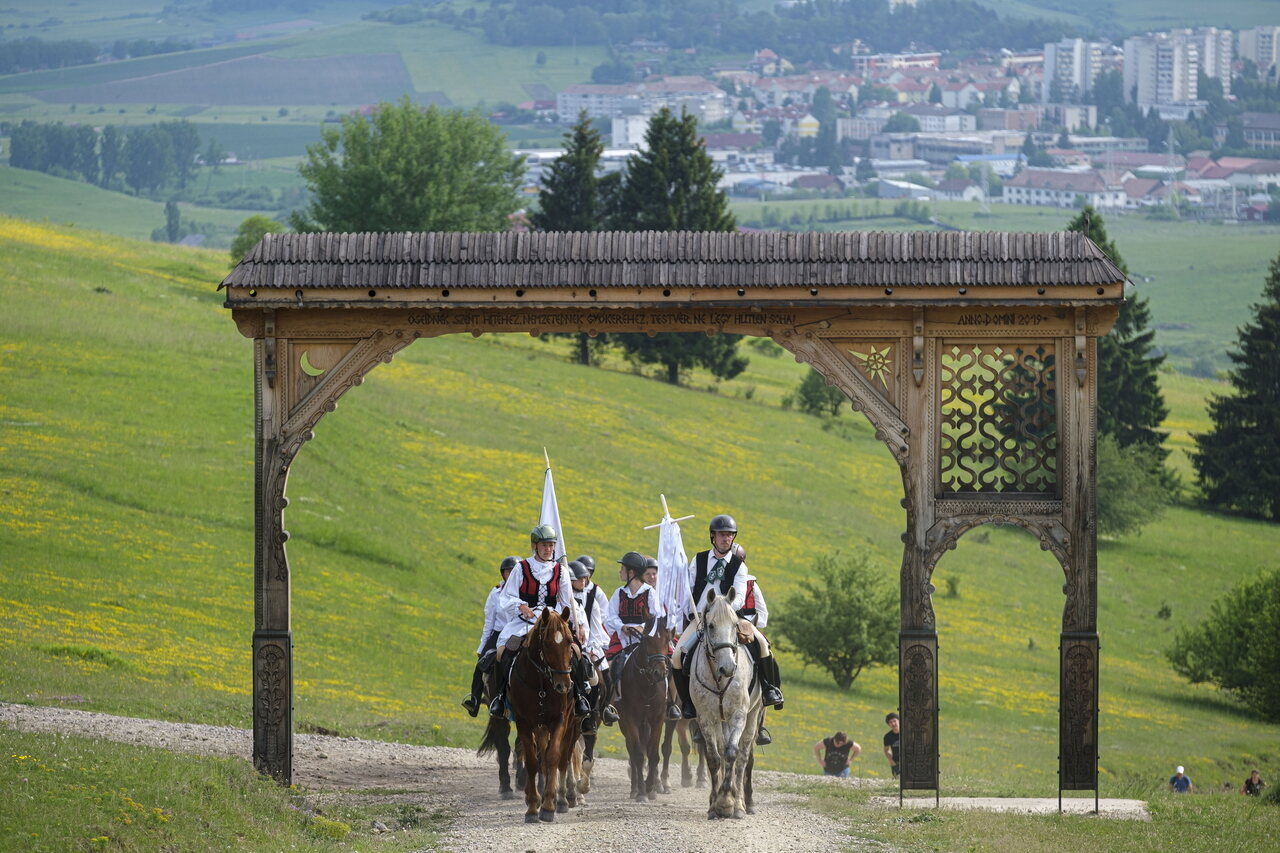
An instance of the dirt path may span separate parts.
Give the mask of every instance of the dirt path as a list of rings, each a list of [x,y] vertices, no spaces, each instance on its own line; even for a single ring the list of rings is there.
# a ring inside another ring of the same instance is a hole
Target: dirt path
[[[629,788],[625,763],[612,759],[598,760],[588,804],[558,818],[554,824],[524,825],[522,797],[508,802],[498,798],[495,766],[491,758],[477,758],[471,750],[417,746],[329,736],[295,735],[294,781],[313,792],[318,804],[329,798],[361,798],[360,789],[403,789],[404,794],[369,793],[380,800],[411,803],[455,816],[444,836],[443,848],[461,853],[492,851],[610,850],[619,853],[658,850],[681,851],[830,851],[851,849],[855,844],[838,822],[800,807],[801,798],[776,789],[790,779],[813,782],[821,777],[779,773],[757,773],[755,789],[756,814],[741,821],[708,821],[706,789],[679,788],[679,767],[672,766],[673,791],[653,802],[635,803],[626,798]],[[246,757],[251,753],[251,731],[242,729],[131,718],[69,709],[0,704],[0,724],[24,731],[62,732],[203,755]]]

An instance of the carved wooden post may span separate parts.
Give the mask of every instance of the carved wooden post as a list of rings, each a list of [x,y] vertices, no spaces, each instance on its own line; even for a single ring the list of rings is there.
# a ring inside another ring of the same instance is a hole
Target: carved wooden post
[[[929,533],[936,515],[932,448],[936,446],[940,420],[935,414],[936,342],[925,336],[923,308],[913,311],[911,346],[912,381],[908,382],[903,416],[912,431],[911,441],[912,453],[904,460],[903,475],[908,527],[903,535],[904,551],[900,579],[899,690],[900,735],[900,790],[938,790],[939,781],[938,641],[932,599]]]
[[[1064,523],[1070,535],[1066,551],[1066,598],[1060,642],[1060,723],[1059,790],[1098,790],[1099,640],[1097,629],[1096,460],[1096,337],[1086,337],[1085,309],[1077,309],[1076,326],[1076,376],[1061,382],[1059,387],[1070,392],[1073,404],[1068,408],[1070,422],[1063,425],[1072,438],[1067,445],[1069,458],[1064,460],[1069,476],[1063,487],[1071,491],[1064,495]]]
[[[256,769],[286,785],[292,782],[292,649],[289,569],[284,547],[287,535],[283,527],[284,491],[288,473],[288,461],[281,445],[281,427],[284,419],[280,401],[274,319],[268,311],[264,337],[255,340],[255,600],[253,646],[253,759]]]

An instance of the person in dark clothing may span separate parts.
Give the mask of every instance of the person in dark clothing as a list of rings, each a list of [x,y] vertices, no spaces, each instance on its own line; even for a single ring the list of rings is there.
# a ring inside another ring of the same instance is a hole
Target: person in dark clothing
[[[899,715],[895,712],[891,712],[884,718],[890,729],[884,736],[884,753],[890,764],[893,777],[897,778],[900,772],[899,763],[901,737],[900,732],[900,722]]]
[[[832,736],[825,738],[814,745],[815,758],[823,769],[823,775],[848,778],[850,772],[850,762],[860,754],[861,748],[859,744],[850,740],[845,732],[839,731]]]
[[[1260,796],[1266,784],[1261,778],[1259,770],[1253,769],[1250,775],[1245,781],[1241,789],[1241,793],[1250,796]]]

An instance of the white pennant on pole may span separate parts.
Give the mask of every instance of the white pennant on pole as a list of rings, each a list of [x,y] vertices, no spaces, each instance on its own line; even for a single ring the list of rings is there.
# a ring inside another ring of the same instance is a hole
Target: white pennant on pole
[[[687,572],[688,563],[678,522],[695,517],[690,515],[675,519],[670,516],[665,495],[660,495],[664,517],[658,524],[646,526],[646,530],[659,528],[658,561],[658,583],[657,594],[659,606],[667,617],[667,626],[680,630],[684,625],[684,617],[692,614],[692,593],[689,587]]]
[[[546,463],[542,500],[539,523],[552,526],[558,532],[553,560],[558,560],[567,554],[564,538],[564,531],[561,523],[555,491],[551,467],[546,449],[544,447],[544,459]]]

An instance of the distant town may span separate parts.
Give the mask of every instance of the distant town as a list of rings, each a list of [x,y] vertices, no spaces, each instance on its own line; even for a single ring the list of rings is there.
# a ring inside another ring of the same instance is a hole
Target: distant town
[[[1275,89],[1280,25],[1234,31],[1212,27],[1149,33],[1112,44],[1071,37],[1033,51],[1000,50],[957,57],[941,51],[871,53],[856,41],[845,46],[838,70],[803,70],[771,49],[761,49],[741,67],[714,67],[708,76],[648,76],[637,82],[569,85],[550,98],[517,104],[518,113],[567,126],[584,114],[612,129],[612,146],[604,155],[605,168],[618,169],[643,143],[649,117],[663,107],[696,115],[708,150],[724,172],[722,187],[735,195],[762,198],[842,196],[857,188],[876,197],[918,201],[947,200],[1127,210],[1243,221],[1280,217],[1280,204],[1271,192],[1280,186],[1280,108]],[[541,171],[559,152],[526,150],[530,163],[529,192],[536,192]],[[648,40],[627,46],[639,74],[645,71],[644,55],[664,53],[666,45]]]

